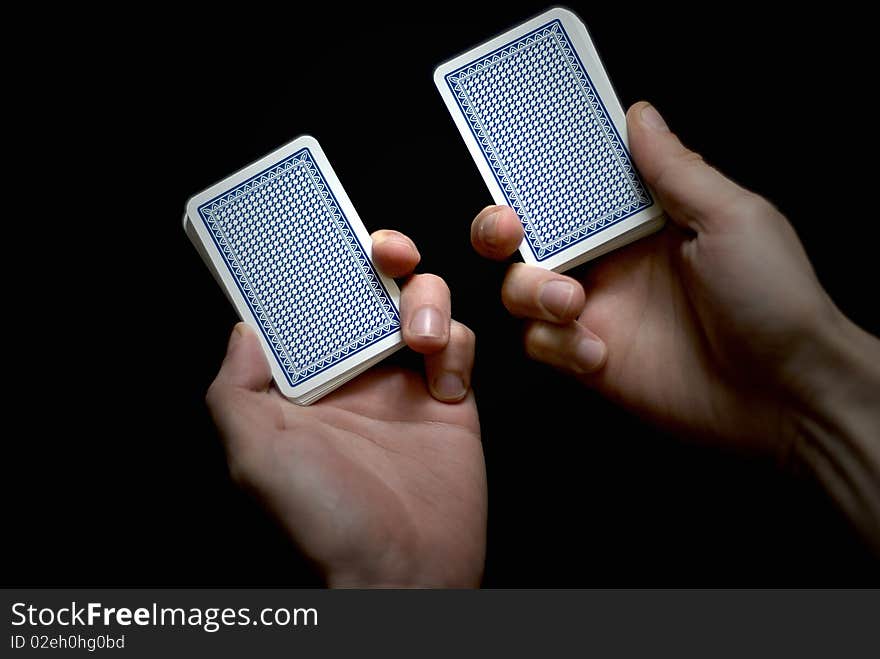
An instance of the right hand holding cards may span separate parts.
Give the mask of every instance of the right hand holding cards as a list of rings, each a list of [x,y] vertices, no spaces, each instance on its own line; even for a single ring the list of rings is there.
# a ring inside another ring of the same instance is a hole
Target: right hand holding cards
[[[522,223],[525,237],[519,249],[525,262],[561,272],[653,232],[664,226],[662,209],[637,172],[629,154],[624,112],[583,22],[569,10],[554,8],[437,67],[434,81],[496,203],[512,207]]]

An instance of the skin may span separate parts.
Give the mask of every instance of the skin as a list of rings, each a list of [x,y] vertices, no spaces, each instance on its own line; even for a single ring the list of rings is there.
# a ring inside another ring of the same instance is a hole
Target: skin
[[[523,264],[511,265],[502,287],[502,300],[511,313],[527,320],[524,343],[529,356],[567,371],[584,383],[629,409],[681,435],[771,454],[786,464],[801,463],[814,474],[868,542],[880,552],[880,342],[844,317],[823,290],[791,225],[769,202],[733,183],[680,143],[654,108],[645,102],[634,105],[626,115],[631,151],[639,170],[657,195],[670,221],[663,231],[604,257],[574,278]],[[522,226],[511,208],[491,205],[475,218],[470,235],[474,248],[487,258],[506,259],[522,241]]]
[[[271,373],[253,330],[241,322],[233,330],[226,357],[205,399],[225,444],[232,476],[240,485],[253,492],[323,573],[331,586],[478,586],[482,575],[486,540],[486,479],[476,404],[469,383],[474,354],[474,334],[463,325],[450,319],[450,294],[443,280],[432,275],[410,275],[419,261],[419,253],[410,239],[394,231],[373,233],[373,257],[377,268],[394,277],[409,277],[401,290],[401,310],[404,339],[410,348],[425,354],[425,376],[399,368],[374,368],[309,407],[300,407],[284,399],[272,384]]]
[[[581,382],[655,422],[688,437],[764,452],[809,469],[872,546],[880,552],[880,342],[847,320],[823,291],[790,224],[770,203],[731,182],[682,145],[651,106],[639,102],[627,114],[631,152],[641,172],[671,219],[663,232],[601,258],[576,279],[522,264],[512,265],[500,293],[512,314],[526,319],[525,348],[532,357],[570,372]],[[233,478],[255,494],[335,586],[478,586],[485,556],[486,480],[475,401],[469,385],[474,352],[473,332],[450,319],[449,290],[439,277],[411,274],[420,259],[415,244],[399,232],[381,231],[373,235],[376,267],[393,277],[407,277],[400,300],[405,342],[425,357],[425,376],[396,367],[373,369],[305,409],[286,401],[271,384],[271,373],[253,331],[241,323],[234,329],[226,356],[206,401],[224,440]],[[478,252],[492,259],[507,259],[522,241],[522,228],[512,209],[495,206],[483,210],[472,224],[471,241]]]

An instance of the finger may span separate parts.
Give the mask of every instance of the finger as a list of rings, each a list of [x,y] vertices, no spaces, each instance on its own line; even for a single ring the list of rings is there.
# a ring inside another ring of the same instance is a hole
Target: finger
[[[582,286],[572,278],[534,266],[518,263],[511,266],[502,285],[502,300],[505,306],[513,315],[564,324],[577,318],[585,306],[585,296]]]
[[[513,254],[521,243],[523,236],[522,224],[512,208],[505,206],[488,206],[477,215],[471,226],[471,242],[476,251],[482,256],[496,260],[504,260]]]
[[[533,321],[527,328],[525,334],[525,346],[527,354],[534,359],[579,375],[593,373],[603,366],[607,357],[607,347],[600,337],[575,320],[563,326],[541,321]]]
[[[238,323],[234,328],[228,344],[226,356],[215,379],[209,388],[206,397],[206,403],[221,431],[238,427],[241,421],[239,412],[243,401],[255,393],[262,393],[268,391],[272,378],[271,371],[254,330],[244,323]]]
[[[399,232],[391,230],[378,230],[371,235],[372,241],[372,254],[373,262],[380,271],[393,278],[405,277],[412,273],[420,260],[420,254],[413,241],[405,235]]]
[[[282,427],[284,418],[275,398],[281,395],[271,388],[272,374],[255,330],[241,321],[234,328],[228,344],[226,356],[215,379],[207,391],[206,402],[212,417],[224,442],[230,462],[230,470],[234,478],[241,480],[247,470],[247,455],[254,455],[253,449],[265,435],[254,429],[269,427]]]
[[[442,349],[448,342],[451,316],[451,306],[449,290],[443,279],[435,275],[427,274],[419,274],[410,278],[403,287],[401,294],[401,311],[404,340],[408,346],[417,352],[428,354]]]
[[[457,402],[465,397],[470,387],[472,367],[474,362],[475,336],[470,329],[457,321],[451,320],[449,340],[445,348],[425,357],[426,377],[430,391],[435,398],[444,402]]]
[[[229,341],[226,355],[214,383],[226,387],[230,387],[259,392],[266,391],[270,385],[272,377],[271,370],[260,345],[259,340],[254,330],[245,323],[239,322],[234,328]]]
[[[756,204],[770,205],[758,196],[741,187],[704,162],[698,154],[686,148],[669,128],[655,108],[647,102],[639,102],[632,106],[627,113],[627,124],[631,152],[640,172],[657,194],[661,203],[671,219],[681,226],[697,231],[717,230],[753,211]]]

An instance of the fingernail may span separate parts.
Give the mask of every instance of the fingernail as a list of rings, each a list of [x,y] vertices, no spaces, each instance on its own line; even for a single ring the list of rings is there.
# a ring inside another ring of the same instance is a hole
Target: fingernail
[[[570,282],[559,280],[551,280],[542,286],[539,296],[540,303],[547,311],[557,317],[562,318],[566,317],[566,312],[568,311],[575,293],[574,285]]]
[[[668,131],[669,129],[665,121],[656,109],[651,105],[647,105],[642,109],[640,114],[642,122],[651,128],[657,131]]]
[[[417,310],[414,314],[410,322],[409,328],[414,335],[426,338],[440,338],[444,335],[443,328],[443,318],[440,312],[435,308],[428,305]]]
[[[594,371],[601,367],[605,360],[606,350],[605,344],[600,340],[583,337],[575,350],[575,360],[580,369],[585,373],[589,373]]]
[[[242,322],[238,322],[234,327],[233,332],[232,332],[228,343],[227,352],[231,352],[233,349],[244,335],[247,330],[247,326]]]
[[[498,240],[497,231],[497,227],[500,215],[500,211],[495,211],[482,220],[478,228],[478,235],[482,243],[491,246],[495,246]]]
[[[441,374],[434,380],[434,391],[438,397],[447,400],[456,400],[461,398],[466,394],[466,389],[462,378],[451,372]]]

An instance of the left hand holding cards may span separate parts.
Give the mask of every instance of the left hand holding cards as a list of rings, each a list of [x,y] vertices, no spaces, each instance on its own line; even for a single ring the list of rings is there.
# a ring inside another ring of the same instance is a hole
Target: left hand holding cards
[[[227,355],[207,396],[208,406],[221,433],[234,479],[255,493],[307,555],[320,567],[330,586],[478,586],[482,574],[486,531],[486,479],[476,404],[469,385],[474,353],[474,335],[468,328],[450,318],[450,295],[443,280],[433,275],[411,275],[401,289],[400,308],[403,339],[409,347],[425,355],[426,376],[397,367],[375,367],[308,407],[299,406],[284,398],[272,383],[272,371],[254,330],[242,322],[234,328]],[[377,231],[372,235],[373,261],[379,271],[390,277],[409,277],[420,259],[413,241],[396,231]]]
[[[372,241],[319,143],[305,134],[190,198],[184,218],[185,231],[243,321],[253,327],[272,371],[276,387],[286,398],[302,405],[310,404],[404,346],[397,283],[376,269],[372,259]]]

